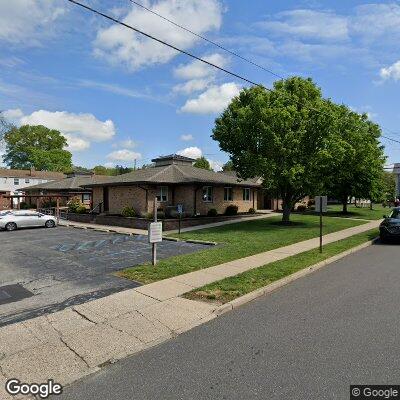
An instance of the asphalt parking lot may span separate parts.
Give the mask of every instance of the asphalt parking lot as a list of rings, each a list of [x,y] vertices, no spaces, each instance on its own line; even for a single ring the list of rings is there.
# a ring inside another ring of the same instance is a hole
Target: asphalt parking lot
[[[140,235],[131,236],[113,233],[85,230],[60,226],[54,229],[26,229],[13,232],[0,231],[0,326],[56,311],[72,305],[81,303],[129,288],[139,286],[139,284],[113,275],[114,272],[127,267],[151,261],[151,246],[147,241],[147,237]],[[189,253],[205,249],[205,245],[182,242],[164,241],[158,244],[157,258],[162,258]]]

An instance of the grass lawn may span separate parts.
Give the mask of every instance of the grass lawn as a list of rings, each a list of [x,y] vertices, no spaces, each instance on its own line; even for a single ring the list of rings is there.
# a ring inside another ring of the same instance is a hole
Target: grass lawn
[[[338,217],[353,218],[365,219],[370,220],[376,220],[383,219],[383,215],[390,214],[390,207],[385,208],[380,204],[374,204],[372,210],[369,208],[359,208],[352,205],[348,205],[348,213],[343,215],[342,211],[343,207],[342,205],[328,205],[328,211],[325,215],[334,217],[334,216]]]
[[[312,215],[292,215],[291,219],[293,224],[289,226],[279,225],[280,216],[244,222],[207,229],[198,230],[181,234],[180,239],[196,239],[216,242],[221,245],[213,247],[208,247],[204,250],[192,254],[182,255],[160,260],[155,268],[149,264],[131,267],[119,272],[119,276],[143,283],[149,283],[201,269],[259,253],[319,236],[319,217]],[[324,234],[341,230],[365,223],[360,221],[325,217],[324,222]],[[178,237],[175,233],[173,236]]]
[[[318,249],[308,251],[292,257],[271,263],[235,276],[224,279],[204,286],[184,295],[186,298],[190,299],[225,303],[239,297],[307,267],[315,264],[358,245],[373,239],[378,235],[378,229],[374,229],[325,246],[322,254],[320,254]]]

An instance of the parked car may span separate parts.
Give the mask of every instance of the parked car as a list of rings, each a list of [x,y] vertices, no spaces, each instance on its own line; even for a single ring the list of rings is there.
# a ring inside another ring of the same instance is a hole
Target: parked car
[[[380,237],[383,242],[387,241],[391,239],[395,239],[400,240],[400,207],[394,207],[388,217],[384,215],[384,221],[380,225],[379,230],[380,228]]]
[[[26,210],[21,210],[17,211],[8,211],[0,213],[0,229],[4,229],[8,231],[13,231],[19,228],[30,227],[38,227],[40,226],[48,228],[52,228],[57,225],[57,221],[55,217],[48,215],[43,214],[38,212]]]

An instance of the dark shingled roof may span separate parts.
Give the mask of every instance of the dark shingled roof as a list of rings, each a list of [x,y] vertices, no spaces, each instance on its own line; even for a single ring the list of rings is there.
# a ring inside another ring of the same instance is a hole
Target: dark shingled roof
[[[94,175],[79,175],[76,176],[55,181],[52,181],[23,188],[19,189],[26,192],[39,190],[58,191],[66,190],[71,191],[83,191],[87,184],[101,182],[109,177],[108,176]]]
[[[180,155],[176,154],[169,154],[171,155],[160,156],[151,160],[153,162],[161,161],[166,160],[176,160],[189,162],[193,162],[197,161],[195,159]]]
[[[173,164],[162,166],[138,170],[125,174],[117,176],[111,176],[100,182],[93,182],[84,185],[87,187],[100,186],[114,186],[136,184],[193,184],[197,183],[202,184],[214,184],[235,185],[251,187],[261,187],[260,183],[255,179],[241,180],[234,174],[219,173],[187,165],[178,165]]]
[[[64,178],[66,176],[60,172],[44,171],[30,170],[8,169],[4,168],[0,168],[0,177],[23,178],[33,178],[49,180],[56,180]]]

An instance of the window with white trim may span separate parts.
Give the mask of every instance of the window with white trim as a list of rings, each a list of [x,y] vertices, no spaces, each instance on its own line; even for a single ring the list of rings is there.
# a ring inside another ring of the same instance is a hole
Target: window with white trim
[[[19,185],[19,178],[14,178],[14,185]]]
[[[232,187],[225,187],[224,190],[224,201],[233,201],[233,191]]]
[[[168,187],[166,186],[162,186],[158,188],[157,200],[160,202],[167,202],[168,200]]]
[[[203,197],[203,202],[213,202],[213,187],[209,186],[204,186],[203,189],[203,194],[202,199]]]
[[[244,188],[243,191],[243,201],[250,201],[250,188]]]

